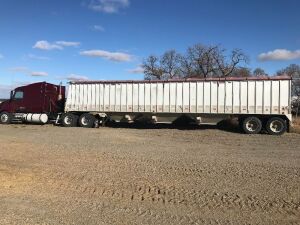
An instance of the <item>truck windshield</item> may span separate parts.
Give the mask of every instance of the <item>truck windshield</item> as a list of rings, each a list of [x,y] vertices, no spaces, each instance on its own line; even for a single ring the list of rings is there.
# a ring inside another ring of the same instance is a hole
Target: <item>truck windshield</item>
[[[24,95],[23,91],[16,91],[14,95],[14,99],[23,99],[23,95]]]

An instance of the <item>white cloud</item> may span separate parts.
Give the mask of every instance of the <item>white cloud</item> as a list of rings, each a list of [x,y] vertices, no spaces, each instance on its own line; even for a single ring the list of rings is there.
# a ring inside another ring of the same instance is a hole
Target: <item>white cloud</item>
[[[19,73],[27,73],[31,71],[26,67],[13,67],[15,68],[10,68],[9,71]]]
[[[69,81],[85,81],[90,79],[86,76],[79,75],[75,74],[71,74],[65,77],[65,79],[67,79]]]
[[[0,60],[4,58],[4,57],[1,53],[0,56]]]
[[[85,81],[90,79],[86,76],[75,74],[70,74],[66,76],[60,76],[55,78],[61,80],[74,81]]]
[[[89,3],[89,8],[93,10],[98,12],[111,13],[118,13],[120,10],[121,9],[127,8],[130,4],[129,0],[91,0],[90,5]]]
[[[141,66],[139,66],[133,69],[128,70],[129,73],[134,74],[143,74],[144,72],[144,68]]]
[[[105,30],[103,26],[99,25],[93,25],[92,28],[92,30],[97,31],[104,32]]]
[[[20,73],[25,74],[29,76],[37,77],[41,77],[48,76],[48,73],[47,72],[37,71],[32,71],[26,67],[13,67],[15,68],[10,68],[9,71],[16,73]]]
[[[65,48],[63,47],[76,47],[80,45],[80,42],[75,42],[61,41],[57,41],[54,43],[49,43],[49,42],[45,40],[40,40],[42,41],[37,41],[33,47],[34,48],[42,50],[48,50],[46,51],[53,50],[61,50]]]
[[[48,76],[48,73],[46,72],[36,71],[34,71],[29,74],[32,76],[37,77],[41,77]]]
[[[42,50],[61,50],[64,48],[61,46],[56,44],[52,44],[47,41],[43,40],[41,41],[37,41],[35,45],[32,47],[34,48]]]
[[[50,58],[48,57],[41,56],[37,56],[33,54],[28,54],[28,58],[30,59],[37,60],[50,60]]]
[[[300,50],[291,51],[286,49],[275,49],[275,50],[267,52],[268,53],[263,53],[258,56],[258,59],[261,61],[278,61],[289,60],[300,59]]]
[[[107,59],[112,61],[121,62],[128,62],[133,60],[133,56],[125,53],[119,52],[112,52],[101,50],[87,50],[89,51],[84,51],[80,52],[80,55],[92,57],[98,57]]]
[[[76,47],[80,45],[80,42],[74,42],[60,41],[56,41],[58,42],[54,42],[59,46],[68,47]]]

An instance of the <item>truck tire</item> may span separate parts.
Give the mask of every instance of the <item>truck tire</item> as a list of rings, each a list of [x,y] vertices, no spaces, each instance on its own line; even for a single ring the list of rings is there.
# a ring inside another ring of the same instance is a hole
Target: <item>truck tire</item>
[[[86,128],[90,128],[94,127],[94,126],[96,119],[92,114],[86,113],[84,114],[82,114],[79,119],[79,125],[82,127]]]
[[[243,131],[247,134],[257,134],[261,132],[262,128],[262,123],[260,119],[256,117],[248,117],[246,118],[245,118],[242,125]]]
[[[78,121],[78,116],[74,114],[70,113],[66,113],[64,114],[63,114],[61,119],[62,121],[62,125],[65,127],[77,127]]]
[[[0,124],[10,124],[11,122],[12,117],[10,113],[6,112],[2,112],[1,114],[0,112]]]
[[[281,135],[287,131],[287,125],[286,121],[281,118],[277,117],[273,117],[269,119],[266,124],[266,129],[269,134],[274,135]]]

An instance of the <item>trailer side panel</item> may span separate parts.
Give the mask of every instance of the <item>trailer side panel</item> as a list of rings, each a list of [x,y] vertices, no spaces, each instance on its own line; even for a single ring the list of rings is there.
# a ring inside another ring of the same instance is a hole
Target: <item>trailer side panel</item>
[[[151,82],[147,81],[143,82],[95,82],[91,83],[85,82],[75,82],[70,84],[65,111],[72,112],[119,113],[152,113],[157,114],[162,113],[175,114],[233,114],[274,115],[285,115],[290,119],[290,91],[291,81],[287,79],[277,80],[258,80],[243,80],[193,81]]]

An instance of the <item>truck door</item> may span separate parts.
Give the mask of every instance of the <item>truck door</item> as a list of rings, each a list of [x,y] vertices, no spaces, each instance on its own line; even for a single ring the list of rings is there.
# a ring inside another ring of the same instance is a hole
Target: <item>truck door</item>
[[[11,108],[13,113],[26,113],[26,109],[24,99],[24,91],[20,90],[16,90],[13,94],[12,96],[11,103]]]

